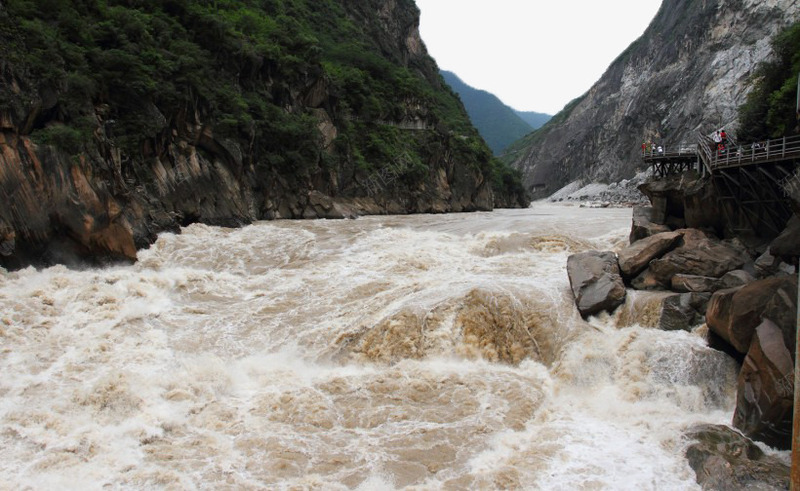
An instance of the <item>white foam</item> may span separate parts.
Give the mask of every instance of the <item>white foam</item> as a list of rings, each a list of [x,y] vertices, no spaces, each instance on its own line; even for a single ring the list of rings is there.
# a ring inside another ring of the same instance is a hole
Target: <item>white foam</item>
[[[628,234],[630,209],[586,209],[537,203],[529,209],[470,214],[364,218],[346,221],[269,222],[233,230],[193,225],[179,235],[165,234],[133,266],[79,272],[60,267],[7,273],[0,282],[0,354],[0,442],[5,450],[0,481],[14,488],[205,488],[209,487],[262,488],[390,489],[409,487],[545,488],[592,487],[692,488],[678,439],[681,429],[692,422],[729,420],[732,400],[727,376],[714,386],[708,367],[718,376],[730,368],[691,334],[613,327],[610,315],[584,322],[574,309],[565,271],[566,257],[582,249],[613,247]],[[548,354],[540,362],[529,358],[516,365],[491,360],[495,353],[525,354],[520,339]],[[495,322],[493,335],[466,340],[464,313],[476,327]],[[364,333],[372,333],[372,346],[353,351]],[[370,358],[365,352],[372,348],[402,355]]]

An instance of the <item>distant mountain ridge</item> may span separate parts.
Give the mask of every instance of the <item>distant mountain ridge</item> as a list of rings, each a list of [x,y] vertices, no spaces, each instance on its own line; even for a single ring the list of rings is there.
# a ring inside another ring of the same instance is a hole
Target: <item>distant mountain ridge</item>
[[[495,155],[500,155],[507,146],[534,130],[542,126],[551,116],[546,114],[531,112],[520,112],[506,105],[496,96],[484,90],[477,89],[466,84],[454,73],[445,70],[440,70],[441,75],[450,87],[459,95],[472,122]]]
[[[535,112],[531,111],[519,111],[515,110],[516,113],[520,118],[531,126],[534,131],[539,128],[549,121],[552,117],[552,115],[544,113]]]

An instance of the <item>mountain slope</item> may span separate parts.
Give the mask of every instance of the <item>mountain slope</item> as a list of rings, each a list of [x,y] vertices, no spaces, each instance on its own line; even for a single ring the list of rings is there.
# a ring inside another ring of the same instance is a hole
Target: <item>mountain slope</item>
[[[0,3],[0,266],[8,268],[82,260],[132,259],[161,232],[194,222],[234,226],[266,218],[342,217],[362,213],[394,213],[486,210],[495,205],[527,205],[511,171],[494,159],[454,93],[443,83],[418,34],[419,12],[413,0],[221,0],[212,2],[136,0],[34,2],[19,0]]]
[[[800,17],[800,4],[791,0],[712,0],[701,2],[690,0],[665,0],[646,32],[612,63],[598,82],[585,94],[575,99],[543,127],[507,149],[502,159],[522,171],[527,187],[539,186],[534,197],[547,196],[568,183],[578,179],[605,181],[631,177],[640,163],[639,153],[642,140],[654,140],[666,146],[695,142],[698,132],[709,133],[723,125],[735,137],[737,110],[755,81],[749,78],[755,66],[770,55],[770,37]]]
[[[496,156],[508,145],[534,129],[526,122],[511,108],[503,104],[501,100],[494,95],[486,91],[473,88],[465,83],[454,73],[445,70],[441,70],[442,77],[460,97],[472,122]]]
[[[552,117],[552,115],[537,112],[529,111],[521,111],[515,110],[515,113],[522,119],[531,126],[534,130],[539,128],[548,122]]]

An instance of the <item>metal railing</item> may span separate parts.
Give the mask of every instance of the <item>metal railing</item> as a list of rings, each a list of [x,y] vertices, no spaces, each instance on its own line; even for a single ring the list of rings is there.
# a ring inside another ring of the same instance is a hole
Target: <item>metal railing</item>
[[[769,140],[741,145],[730,139],[723,149],[707,135],[698,134],[698,144],[680,144],[643,151],[642,157],[645,162],[656,164],[674,159],[684,159],[693,156],[697,156],[706,171],[710,173],[716,170],[759,163],[774,162],[796,158],[800,159],[800,135]]]
[[[714,152],[708,156],[710,169],[716,169],[760,163],[785,160],[800,157],[800,136],[791,136],[743,145],[729,145],[721,150],[706,149]]]
[[[643,151],[642,154],[643,158],[647,161],[653,159],[665,158],[675,156],[687,156],[696,155],[697,151],[697,144],[692,144],[680,143],[678,144],[669,146],[665,145],[653,149],[651,148]]]

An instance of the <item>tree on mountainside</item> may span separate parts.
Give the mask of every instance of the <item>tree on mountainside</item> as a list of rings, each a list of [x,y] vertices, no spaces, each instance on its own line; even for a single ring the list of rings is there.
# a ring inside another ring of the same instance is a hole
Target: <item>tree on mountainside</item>
[[[748,95],[747,100],[739,109],[740,127],[738,133],[738,141],[747,142],[781,137],[798,133],[796,109],[798,78],[800,71],[800,21],[776,35],[772,42],[774,53],[773,59],[760,64],[755,74],[757,80],[754,88]]]
[[[381,27],[369,25],[373,15],[369,2],[332,0],[5,0],[0,3],[0,113],[19,123],[22,135],[30,135],[35,142],[52,145],[72,156],[97,152],[100,144],[115,148],[126,162],[141,162],[158,155],[174,138],[173,133],[200,123],[213,129],[214,137],[240,142],[260,187],[269,188],[274,173],[307,181],[309,175],[347,169],[346,175],[377,173],[394,162],[398,155],[413,155],[413,165],[402,166],[402,182],[411,190],[428,177],[428,168],[447,152],[459,155],[459,163],[477,169],[495,184],[512,182],[514,174],[492,158],[454,93],[440,85],[432,60],[404,61],[398,51],[379,44]],[[316,105],[322,104],[338,130],[334,140],[323,152]],[[298,99],[298,92],[312,92],[314,82],[332,97],[308,105]],[[431,131],[405,131],[389,123],[422,120]],[[399,10],[415,15],[414,0],[401,0]],[[515,186],[494,189],[500,195]],[[442,143],[446,149],[437,149],[432,142]],[[341,179],[343,188],[353,182]]]

